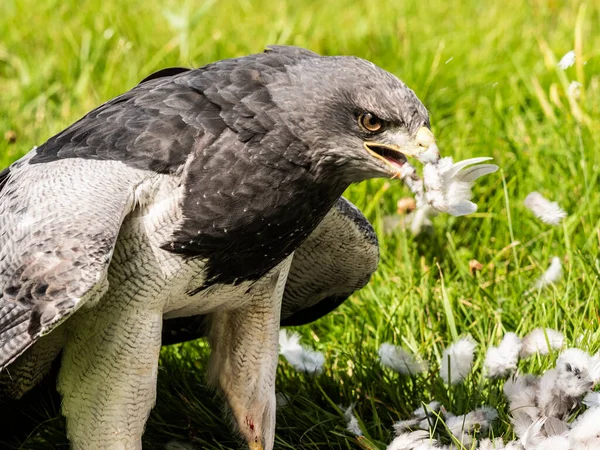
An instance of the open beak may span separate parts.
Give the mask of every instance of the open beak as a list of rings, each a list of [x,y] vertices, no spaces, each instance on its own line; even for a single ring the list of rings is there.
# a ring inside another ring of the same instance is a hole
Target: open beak
[[[403,151],[401,153],[399,146],[374,142],[365,142],[364,145],[367,151],[374,157],[382,161],[389,166],[394,175],[400,172],[404,163],[408,160]]]
[[[432,132],[427,127],[421,127],[417,132],[415,136],[414,141],[407,145],[400,146],[386,143],[372,142],[365,142],[364,145],[367,151],[374,157],[382,161],[389,166],[393,173],[396,174],[400,172],[408,157],[412,157],[423,163],[436,163],[441,157]]]

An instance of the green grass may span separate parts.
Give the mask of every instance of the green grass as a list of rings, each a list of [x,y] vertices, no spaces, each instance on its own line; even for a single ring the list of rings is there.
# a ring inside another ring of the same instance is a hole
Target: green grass
[[[507,331],[525,332],[542,325],[564,331],[571,346],[583,335],[581,347],[593,353],[600,348],[599,312],[600,170],[600,4],[543,0],[491,2],[422,2],[418,0],[265,2],[248,0],[203,2],[135,1],[3,0],[0,17],[0,167],[7,165],[102,102],[126,90],[153,71],[170,65],[199,66],[217,59],[255,52],[272,43],[300,45],[324,54],[350,54],[367,58],[403,79],[428,107],[442,153],[457,158],[492,155],[503,170],[485,178],[474,189],[480,212],[464,218],[436,217],[433,234],[414,237],[402,230],[384,238],[381,217],[394,212],[397,199],[409,194],[400,182],[374,181],[350,188],[348,195],[374,223],[381,239],[382,262],[370,284],[332,314],[299,330],[305,343],[326,353],[326,371],[316,378],[296,373],[283,360],[278,367],[277,390],[289,395],[293,402],[278,413],[276,449],[383,449],[392,439],[392,422],[408,416],[423,401],[438,400],[455,413],[463,413],[483,404],[494,405],[501,413],[490,434],[512,438],[501,382],[487,380],[480,374],[485,349]],[[204,369],[209,349],[201,342],[163,349],[158,399],[145,433],[145,449],[159,449],[172,438],[193,442],[200,449],[236,449],[239,442],[226,425],[220,403],[204,386]],[[437,375],[437,363],[444,347],[456,336],[469,333],[480,343],[474,371],[464,384],[447,389]],[[387,340],[411,349],[433,362],[430,374],[409,378],[382,369],[377,362],[377,347]],[[33,420],[45,420],[20,448],[67,448],[63,425],[55,404],[38,404]],[[523,198],[534,189],[559,202],[570,214],[564,225],[555,229],[536,221],[523,205]],[[565,278],[558,286],[531,295],[526,292],[556,254],[565,262]],[[353,404],[366,438],[359,440],[348,434],[338,404]],[[538,373],[553,365],[554,355],[520,362],[521,371]],[[564,72],[556,69],[556,60],[575,47],[578,63]],[[572,79],[582,83],[580,100],[570,102],[565,92]],[[485,268],[474,277],[467,268],[471,258],[481,261]],[[9,130],[16,132],[16,143],[1,138]],[[3,433],[0,439],[16,444]]]

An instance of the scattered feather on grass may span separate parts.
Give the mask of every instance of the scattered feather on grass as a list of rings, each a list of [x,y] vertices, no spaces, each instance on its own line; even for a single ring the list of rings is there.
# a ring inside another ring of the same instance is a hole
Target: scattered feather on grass
[[[528,432],[529,428],[539,416],[538,409],[536,405],[537,387],[537,377],[530,374],[518,376],[506,381],[504,385],[503,391],[509,402],[510,407],[509,411],[516,436],[522,437]]]
[[[600,447],[600,407],[596,407],[589,409],[576,419],[577,420],[573,423],[569,433],[569,437],[573,449],[581,449],[598,450]]]
[[[557,360],[556,367],[563,376],[560,380],[561,388],[567,395],[576,397],[581,396],[591,389],[594,384],[591,375],[590,370],[592,358],[588,353],[578,348],[568,348],[561,353]]]
[[[542,428],[544,424],[544,419],[536,419],[525,431],[520,437],[520,441],[526,449],[535,449],[545,438],[543,434]]]
[[[539,219],[544,223],[556,226],[567,216],[567,213],[559,206],[557,202],[551,202],[544,197],[538,192],[532,192],[524,199],[524,205]]]
[[[300,335],[296,333],[288,334],[287,330],[280,330],[279,340],[280,354],[298,371],[318,374],[322,372],[325,360],[324,355],[320,352],[308,349],[300,345]]]
[[[522,345],[521,340],[515,333],[506,333],[498,347],[491,347],[487,350],[484,362],[484,369],[487,377],[494,378],[505,377],[516,370]]]
[[[592,448],[600,448],[600,439],[593,444],[599,447],[590,446],[591,439],[595,439],[600,432],[600,416],[595,416],[593,412],[586,416],[591,411],[598,408],[594,406],[595,396],[590,390],[593,384],[589,371],[592,357],[581,349],[571,348],[561,353],[553,369],[548,370],[539,377],[529,374],[509,380],[504,384],[504,392],[509,401],[511,420],[515,432],[520,439],[525,449],[576,450]],[[583,402],[592,408],[571,425],[569,419],[581,404],[581,399],[587,393]]]
[[[429,448],[435,448],[436,440],[431,438],[429,431],[419,430],[408,433],[403,433],[396,437],[388,446],[385,450],[414,450],[418,448],[423,450]]]
[[[581,95],[581,89],[582,84],[576,81],[572,81],[569,85],[567,91],[567,95],[571,98],[575,100],[579,99]]]
[[[566,436],[558,435],[556,436],[551,436],[544,439],[536,446],[536,450],[570,450],[571,448],[569,440]]]
[[[441,429],[435,425],[437,418],[432,416],[433,411],[426,408],[414,412],[412,419],[397,422],[394,426],[397,437],[392,448],[422,449],[437,448],[449,448],[445,446],[436,446],[436,439],[428,439],[424,442],[418,441],[422,436],[427,438],[431,435],[439,438],[438,434]],[[469,446],[474,442],[473,434],[484,433],[488,430],[490,423],[498,417],[497,411],[493,408],[485,406],[465,414],[457,416],[447,411],[442,411],[445,419],[446,429],[464,445]],[[435,409],[440,408],[439,403],[433,401],[430,405]]]
[[[560,258],[556,256],[552,258],[551,263],[549,267],[535,283],[534,286],[535,289],[541,289],[549,285],[552,285],[560,281],[561,277],[562,279],[563,271],[562,264]]]
[[[486,437],[477,444],[477,439],[484,434],[499,415],[494,408],[485,406],[463,415],[455,415],[441,408],[439,402],[432,402],[414,411],[412,417],[394,424],[397,437],[387,449],[396,450],[452,449],[463,448],[483,450],[503,449],[518,450],[600,450],[600,393],[590,392],[593,385],[591,376],[594,358],[579,348],[569,348],[560,353],[555,367],[538,376],[530,374],[512,377],[504,385],[504,393],[509,401],[511,421],[519,440],[505,443],[499,438],[492,440]],[[432,423],[431,414],[438,409],[442,411],[446,429],[460,444],[440,445],[434,440],[422,440],[423,436],[446,439],[439,435],[441,429]],[[456,342],[445,351],[451,356],[472,354],[475,344],[469,337]],[[546,336],[562,344],[565,339],[555,330],[538,328],[528,335],[534,344],[542,335],[546,347]],[[507,333],[499,347],[513,347],[512,354],[505,358],[518,361],[520,340],[514,333]],[[571,417],[578,409],[584,396],[583,402],[589,409],[571,425]],[[490,366],[486,357],[486,368]],[[539,352],[537,343],[534,348]]]
[[[363,434],[360,428],[358,420],[354,414],[353,409],[354,405],[350,405],[349,407],[344,410],[344,415],[347,424],[346,429],[351,433],[356,436],[362,436]]]
[[[413,375],[426,372],[428,369],[428,365],[426,361],[419,360],[412,354],[402,348],[389,343],[384,343],[379,348],[378,352],[381,364],[405,375]]]
[[[590,366],[590,375],[595,385],[600,383],[600,351],[593,356],[591,357]]]
[[[558,67],[563,70],[565,70],[575,64],[576,54],[574,50],[571,50],[564,55],[558,63]]]
[[[540,411],[540,417],[553,417],[563,420],[579,403],[582,396],[592,388],[593,384],[589,376],[589,366],[590,356],[580,349],[570,348],[561,353],[556,363],[556,367],[545,372],[540,378],[537,390],[536,403]]]
[[[584,404],[589,408],[600,407],[600,392],[590,392],[584,397],[583,401],[583,405]]]
[[[563,334],[551,328],[536,328],[524,337],[522,341],[522,346],[520,354],[521,357],[526,358],[538,353],[541,354],[549,354],[550,350],[555,350],[560,349],[564,345],[565,339]]]
[[[285,394],[281,392],[277,392],[276,395],[276,408],[279,409],[285,407],[289,404],[290,400],[289,397]]]
[[[421,429],[421,423],[423,420],[423,418],[410,418],[412,419],[401,420],[394,423],[393,428],[397,436],[398,436],[407,431]]]
[[[479,445],[478,450],[500,450],[505,449],[505,446],[503,441],[502,438],[495,438],[494,440],[488,439],[490,438],[485,438],[479,442]]]
[[[432,206],[428,205],[424,205],[419,207],[415,210],[408,214],[406,218],[406,224],[410,230],[413,235],[419,235],[423,231],[428,229],[432,229],[433,225],[431,218],[435,217],[438,213]]]
[[[387,450],[469,449],[488,450],[497,449],[528,450],[600,450],[600,393],[592,392],[596,363],[600,361],[600,353],[593,357],[579,348],[568,348],[561,352],[557,359],[555,367],[538,376],[530,374],[515,376],[505,382],[504,393],[509,403],[509,412],[514,431],[519,439],[505,444],[502,439],[482,439],[478,444],[477,439],[489,430],[490,425],[499,415],[494,408],[485,406],[463,415],[455,415],[441,407],[439,402],[434,401],[415,410],[410,418],[394,423],[396,437]],[[500,345],[489,349],[484,364],[487,373],[504,375],[515,370],[520,355],[528,356],[535,353],[549,353],[549,348],[561,349],[565,340],[562,334],[549,328],[536,328],[521,341],[515,333],[506,333]],[[453,343],[443,353],[450,366],[442,363],[441,376],[452,383],[463,379],[471,370],[476,342],[469,336]],[[457,444],[442,445],[434,439],[447,439],[436,424],[438,416],[432,416],[436,411],[441,411],[446,430],[457,440]],[[590,409],[571,424],[573,415],[577,413],[582,403]]]
[[[450,432],[465,446],[470,446],[473,442],[472,434],[475,432],[486,432],[489,428],[490,424],[499,416],[497,412],[493,407],[484,406],[468,413],[464,415],[460,415],[448,418],[446,421],[446,425]]]
[[[433,401],[414,410],[413,412],[413,416],[422,419],[428,417],[434,413],[439,411],[442,405],[437,401]]]
[[[441,405],[438,401],[433,401],[428,404],[416,409],[413,413],[411,418],[406,420],[400,420],[393,425],[396,435],[398,436],[407,431],[412,430],[428,430],[431,424],[436,422],[438,418],[434,415],[441,409]]]
[[[474,351],[477,345],[470,336],[469,337],[460,339],[447,348],[443,352],[440,370],[440,376],[447,384],[455,384],[464,380],[468,375],[472,368],[474,357]]]

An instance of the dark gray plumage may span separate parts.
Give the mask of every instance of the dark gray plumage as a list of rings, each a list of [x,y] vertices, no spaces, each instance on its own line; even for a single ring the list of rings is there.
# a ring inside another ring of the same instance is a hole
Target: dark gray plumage
[[[379,259],[379,250],[377,237],[371,225],[358,209],[342,197],[337,202],[325,218],[294,253],[282,300],[280,322],[281,326],[294,326],[303,325],[317,320],[341,305],[353,293],[366,285],[377,267]],[[163,324],[163,346],[206,337],[209,317],[202,315],[184,317],[165,320]]]
[[[39,375],[62,350],[62,362],[58,383],[72,448],[140,448],[144,424],[155,398],[155,380],[163,320],[206,315],[208,335],[213,351],[209,373],[212,382],[223,390],[240,430],[252,449],[272,449],[274,435],[274,378],[279,320],[304,322],[319,314],[319,304],[335,304],[366,282],[373,268],[372,240],[367,246],[368,270],[359,276],[335,268],[336,260],[321,264],[341,278],[338,286],[315,279],[320,245],[310,247],[329,231],[318,225],[334,218],[348,237],[344,251],[357,241],[355,211],[339,198],[348,185],[368,178],[398,176],[407,156],[418,156],[434,144],[426,110],[412,92],[394,76],[364,60],[348,57],[322,57],[301,48],[275,47],[265,53],[214,63],[196,70],[174,69],[151,76],[124,94],[99,107],[0,173],[0,371],[36,366]],[[358,242],[371,239],[369,226],[363,226]]]

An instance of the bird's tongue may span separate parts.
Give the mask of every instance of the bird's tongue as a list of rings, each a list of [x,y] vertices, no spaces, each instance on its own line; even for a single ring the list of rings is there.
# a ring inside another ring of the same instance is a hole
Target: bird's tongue
[[[385,159],[389,162],[395,167],[399,169],[402,168],[402,167],[406,161],[404,160],[402,161],[389,156],[384,156]]]

